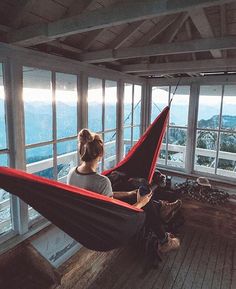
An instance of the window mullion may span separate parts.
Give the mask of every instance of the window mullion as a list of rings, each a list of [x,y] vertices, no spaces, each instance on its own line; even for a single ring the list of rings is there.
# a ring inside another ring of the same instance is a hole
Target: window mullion
[[[133,118],[134,112],[134,84],[132,84],[132,104],[131,113],[132,111],[131,116],[131,148],[133,145],[133,120],[134,116]]]
[[[219,122],[219,123],[217,139],[216,148],[216,152],[215,169],[215,176],[217,173],[218,161],[220,146],[220,132],[222,120],[223,103],[223,99],[225,86],[223,84],[222,88],[221,103],[220,109]]]
[[[57,179],[58,172],[57,167],[57,121],[56,102],[56,74],[53,70],[51,77],[52,85],[52,91],[51,89],[52,97],[52,115],[53,119],[52,123],[53,139],[53,173],[54,179]]]
[[[197,83],[193,83],[190,88],[190,94],[189,105],[188,118],[187,139],[186,151],[185,164],[186,173],[191,174],[193,170],[195,157],[195,145],[196,141],[197,125],[198,108],[199,96],[199,86]]]

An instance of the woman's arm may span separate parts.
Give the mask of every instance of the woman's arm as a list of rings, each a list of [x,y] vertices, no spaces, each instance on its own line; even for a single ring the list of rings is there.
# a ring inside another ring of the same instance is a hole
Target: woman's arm
[[[113,192],[113,198],[123,200],[121,199],[128,198],[134,196],[138,195],[137,194],[137,190],[132,190],[134,191],[130,191],[126,192],[122,191]]]

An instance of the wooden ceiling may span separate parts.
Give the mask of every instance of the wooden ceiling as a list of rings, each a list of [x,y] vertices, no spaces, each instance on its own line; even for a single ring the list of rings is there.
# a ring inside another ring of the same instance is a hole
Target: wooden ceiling
[[[116,0],[0,0],[0,41],[49,53],[63,56],[133,74],[146,77],[155,76],[173,77],[180,74],[197,75],[204,72],[236,71],[236,0]]]

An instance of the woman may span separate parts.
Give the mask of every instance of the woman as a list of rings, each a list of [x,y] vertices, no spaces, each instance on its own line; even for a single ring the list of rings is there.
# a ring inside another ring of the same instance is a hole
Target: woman
[[[161,222],[161,215],[172,210],[171,204],[165,208],[164,207],[164,203],[161,202],[158,210],[155,203],[151,201],[152,192],[144,196],[140,196],[139,191],[121,192],[113,192],[110,180],[107,177],[97,173],[98,164],[104,154],[104,145],[102,139],[98,134],[90,132],[88,129],[82,129],[79,133],[79,151],[81,163],[78,167],[71,169],[68,176],[68,184],[80,187],[110,197],[120,199],[136,195],[137,201],[132,205],[138,208],[143,208],[146,214],[146,225],[156,234],[159,241],[158,250],[162,253],[179,248],[179,239],[175,238],[170,234],[166,233]],[[164,208],[163,213],[162,210]]]

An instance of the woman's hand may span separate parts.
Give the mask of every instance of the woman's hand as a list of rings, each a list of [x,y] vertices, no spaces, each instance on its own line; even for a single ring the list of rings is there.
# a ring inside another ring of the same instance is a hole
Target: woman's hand
[[[137,202],[138,203],[134,204],[135,207],[140,208],[144,207],[150,200],[153,194],[152,190],[150,193],[149,193],[143,196],[140,195],[139,191],[138,189],[137,196]]]

